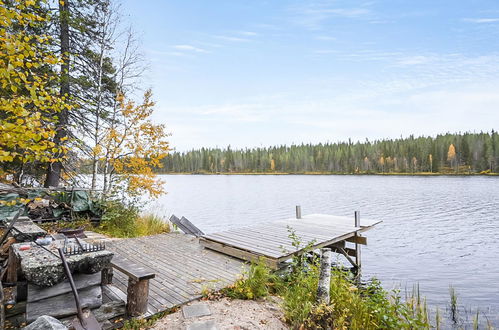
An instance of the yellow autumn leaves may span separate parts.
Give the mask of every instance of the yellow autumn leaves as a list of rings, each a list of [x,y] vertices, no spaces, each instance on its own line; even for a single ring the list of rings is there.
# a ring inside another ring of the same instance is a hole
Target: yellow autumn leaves
[[[54,122],[57,118],[57,114],[63,109],[70,109],[69,105],[53,86],[57,76],[49,74],[41,67],[60,63],[59,58],[49,51],[47,46],[50,40],[48,36],[29,34],[25,31],[47,18],[32,13],[26,8],[36,5],[35,1],[10,0],[8,6],[4,0],[0,0],[0,16],[2,23],[0,30],[0,84],[1,88],[0,99],[0,162],[54,162],[65,153],[65,149],[56,147],[52,140],[56,134]]]

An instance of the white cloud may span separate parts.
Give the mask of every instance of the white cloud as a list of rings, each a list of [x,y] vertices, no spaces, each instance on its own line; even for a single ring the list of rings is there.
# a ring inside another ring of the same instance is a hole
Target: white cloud
[[[319,36],[315,36],[314,39],[318,40],[329,41],[334,41],[338,39],[336,38],[331,36],[323,35],[317,35]]]
[[[490,23],[499,22],[499,18],[464,18],[463,21],[473,23]]]
[[[236,42],[247,42],[251,41],[250,39],[238,37],[222,35],[216,35],[215,38],[222,40]]]
[[[210,52],[206,50],[201,48],[190,45],[184,44],[180,45],[174,45],[173,48],[183,51],[190,51],[198,53],[208,53]]]
[[[256,32],[248,31],[239,31],[239,34],[247,36],[257,36],[258,34]]]

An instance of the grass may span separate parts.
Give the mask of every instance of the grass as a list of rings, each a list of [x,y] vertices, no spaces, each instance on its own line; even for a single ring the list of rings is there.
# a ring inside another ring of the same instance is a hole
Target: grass
[[[330,293],[331,303],[327,305],[316,303],[316,295],[319,273],[318,262],[312,262],[300,267],[291,267],[292,271],[286,274],[277,276],[261,261],[251,265],[249,271],[231,287],[225,288],[220,292],[225,296],[238,299],[256,299],[263,298],[271,294],[276,294],[282,298],[282,308],[285,320],[292,328],[311,329],[430,329],[429,315],[425,300],[419,295],[419,288],[415,288],[411,294],[403,302],[397,291],[389,293],[383,290],[378,280],[373,280],[366,286],[358,287],[350,274],[339,270],[334,270],[331,279]]]
[[[116,201],[111,201],[104,204],[104,213],[100,224],[96,231],[114,237],[127,238],[152,235],[156,234],[165,233],[170,231],[170,225],[160,217],[154,214],[140,214],[139,208],[134,206],[128,206]]]

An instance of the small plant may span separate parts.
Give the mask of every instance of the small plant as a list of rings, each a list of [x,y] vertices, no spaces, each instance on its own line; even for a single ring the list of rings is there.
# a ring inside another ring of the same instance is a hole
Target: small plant
[[[442,319],[441,317],[439,308],[437,306],[435,317],[435,326],[436,330],[440,330],[441,328],[441,323]]]
[[[458,322],[458,299],[457,294],[454,287],[450,286],[449,288],[450,298],[450,313],[451,319],[456,325]]]
[[[276,284],[278,281],[278,277],[267,267],[262,259],[257,262],[253,262],[250,266],[248,272],[235,282],[235,284],[222,290],[223,294],[231,298],[240,299],[258,299],[266,296],[275,291]]]

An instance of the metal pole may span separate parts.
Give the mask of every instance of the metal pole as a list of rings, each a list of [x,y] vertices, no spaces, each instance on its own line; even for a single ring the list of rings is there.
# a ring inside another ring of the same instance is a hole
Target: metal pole
[[[298,205],[296,207],[296,219],[301,219],[301,207],[302,206]]]
[[[77,289],[72,277],[71,272],[65,258],[62,248],[58,248],[58,250],[66,275],[67,276],[75,298],[75,300],[77,311],[78,318],[83,328],[86,328],[86,323],[84,318],[83,313],[78,294]]]

